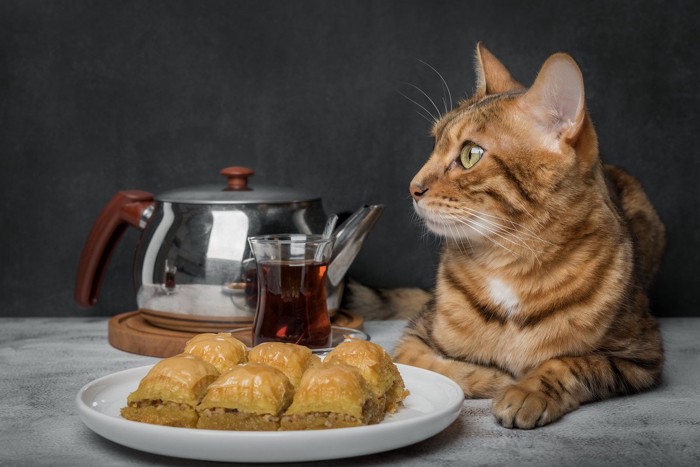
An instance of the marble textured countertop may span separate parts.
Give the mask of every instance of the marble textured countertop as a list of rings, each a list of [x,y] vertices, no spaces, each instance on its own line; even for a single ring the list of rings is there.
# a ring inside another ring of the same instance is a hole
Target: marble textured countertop
[[[554,424],[531,431],[503,429],[490,415],[490,400],[466,400],[458,420],[438,435],[412,446],[374,455],[313,464],[351,466],[360,464],[413,466],[426,465],[588,465],[592,466],[613,465],[700,465],[700,318],[669,318],[661,320],[667,361],[661,387],[651,392],[586,405]],[[129,354],[107,344],[107,318],[0,318],[0,465],[138,466],[143,465],[221,465],[148,454],[118,445],[93,433],[78,418],[74,398],[81,387],[96,378],[118,371],[152,363],[158,359]],[[365,327],[373,341],[391,349],[401,333],[404,321],[370,322]]]

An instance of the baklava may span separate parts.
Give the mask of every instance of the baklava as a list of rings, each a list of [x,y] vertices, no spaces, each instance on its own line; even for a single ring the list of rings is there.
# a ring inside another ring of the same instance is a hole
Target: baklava
[[[289,379],[293,386],[297,387],[304,372],[309,368],[321,363],[321,358],[313,354],[309,348],[295,344],[287,343],[268,342],[260,344],[250,350],[249,357],[249,361],[268,365],[278,369],[284,373]]]
[[[308,369],[302,377],[291,404],[281,421],[281,430],[309,430],[360,426],[380,422],[384,416],[384,406],[379,404],[367,383],[357,369],[349,365],[325,363]]]
[[[127,401],[127,406],[121,409],[121,414],[125,419],[160,425],[195,428],[197,423],[198,415],[195,408],[203,398],[208,386],[219,377],[219,372],[213,365],[194,355],[184,353],[179,355],[165,359],[156,364],[140,382],[137,390],[129,394]]]
[[[210,385],[205,397],[197,408],[199,415],[197,428],[225,430],[274,431],[279,429],[281,413],[291,404],[294,389],[285,374],[273,367],[256,363],[249,363],[239,366],[221,376]]]
[[[383,405],[386,412],[393,413],[397,411],[403,400],[409,395],[398,369],[384,348],[368,341],[352,340],[340,344],[326,356],[325,361],[330,364],[343,363],[357,368],[368,383],[374,394]]]
[[[203,333],[195,336],[187,342],[183,352],[196,355],[207,361],[215,366],[221,374],[228,372],[237,365],[246,362],[247,358],[248,350],[246,345],[232,336],[231,333]]]

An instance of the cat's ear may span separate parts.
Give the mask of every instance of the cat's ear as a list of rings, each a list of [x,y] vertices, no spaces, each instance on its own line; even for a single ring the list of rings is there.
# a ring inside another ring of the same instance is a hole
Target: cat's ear
[[[548,137],[555,138],[557,142],[563,139],[566,143],[573,144],[577,140],[584,123],[586,114],[584,88],[582,73],[574,60],[568,54],[558,53],[548,58],[540,70],[534,83],[522,98],[526,111],[533,117]]]
[[[483,96],[493,94],[497,94],[524,88],[520,83],[513,79],[506,67],[480,42],[476,45],[475,64],[475,69],[477,77],[477,86],[476,95]]]

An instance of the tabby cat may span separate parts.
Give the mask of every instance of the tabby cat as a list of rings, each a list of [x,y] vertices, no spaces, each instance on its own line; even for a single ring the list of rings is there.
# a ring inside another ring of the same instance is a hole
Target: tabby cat
[[[571,56],[559,52],[546,60],[530,89],[523,88],[481,43],[476,50],[477,89],[475,95],[447,113],[433,127],[435,142],[433,153],[409,185],[416,211],[429,230],[444,238],[434,295],[420,313],[407,327],[394,352],[398,362],[438,371],[459,383],[468,398],[492,398],[492,412],[503,427],[528,429],[553,422],[583,403],[647,389],[660,382],[664,353],[657,324],[650,314],[646,290],[660,262],[665,242],[664,227],[637,180],[618,168],[600,163],[596,134],[586,110],[582,74]]]

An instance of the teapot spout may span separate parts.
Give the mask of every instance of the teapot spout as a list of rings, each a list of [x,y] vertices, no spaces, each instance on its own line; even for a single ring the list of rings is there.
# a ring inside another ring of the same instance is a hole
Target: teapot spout
[[[373,227],[381,215],[384,209],[384,205],[365,205],[349,217],[334,233],[334,242],[333,253],[328,267],[327,278],[332,286],[336,287],[341,283],[344,276],[360,250],[367,235]]]

